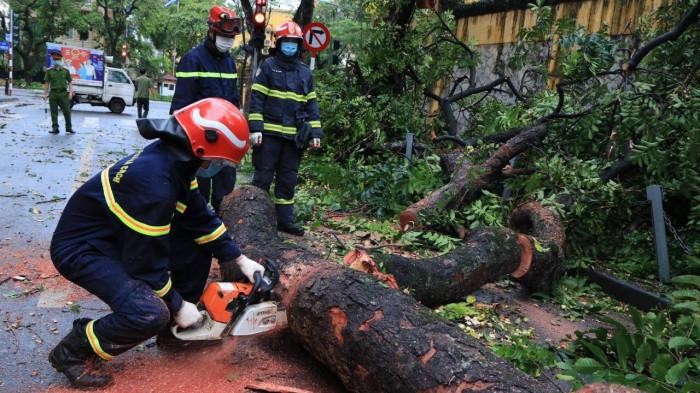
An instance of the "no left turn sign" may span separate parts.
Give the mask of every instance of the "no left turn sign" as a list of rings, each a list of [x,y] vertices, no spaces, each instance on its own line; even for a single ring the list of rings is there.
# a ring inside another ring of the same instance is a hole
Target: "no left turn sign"
[[[318,52],[320,52],[327,48],[330,43],[331,37],[329,29],[323,24],[319,22],[312,22],[304,27],[303,31],[304,43],[305,48],[314,54],[315,57]]]

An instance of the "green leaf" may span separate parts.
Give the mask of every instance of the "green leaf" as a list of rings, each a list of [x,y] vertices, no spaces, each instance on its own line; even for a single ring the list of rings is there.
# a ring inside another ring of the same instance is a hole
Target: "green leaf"
[[[660,337],[665,328],[667,323],[667,319],[665,315],[663,314],[659,314],[661,315],[657,315],[654,321],[652,328],[652,335],[656,337]]]
[[[681,290],[677,290],[672,292],[671,294],[674,300],[695,300],[700,299],[700,291],[693,289],[683,289]]]
[[[551,250],[548,248],[543,246],[536,238],[532,237],[533,244],[536,250],[537,251],[541,253],[549,252]]]
[[[563,381],[571,381],[575,380],[575,377],[570,375],[564,374],[558,374],[557,373],[556,378]]]
[[[627,370],[628,367],[627,362],[628,355],[630,354],[632,346],[630,338],[628,333],[624,330],[620,329],[616,329],[613,338],[615,345],[619,364],[622,369]]]
[[[641,372],[645,369],[646,363],[650,360],[655,356],[657,352],[656,345],[651,342],[644,342],[637,350],[635,358],[635,367],[637,372]]]
[[[698,288],[700,288],[700,276],[692,275],[680,275],[682,276],[677,276],[673,278],[671,280],[673,284],[680,285],[685,285],[694,286]]]
[[[686,337],[680,336],[675,336],[668,340],[668,345],[670,349],[675,349],[682,350],[688,348],[692,348],[696,346],[696,343],[691,339]]]
[[[675,304],[674,303],[673,309],[676,311],[696,312],[700,312],[700,302],[694,301],[686,301],[688,302],[683,302]]]
[[[634,307],[630,307],[630,313],[632,317],[634,324],[638,331],[638,332],[642,332],[643,326],[643,321],[641,313],[635,308]]]
[[[658,356],[655,361],[651,364],[650,371],[653,378],[659,379],[663,379],[671,366],[675,363],[671,355],[667,354],[663,354]]]
[[[669,383],[675,385],[682,378],[686,375],[689,369],[690,362],[686,358],[686,360],[682,362],[675,365],[669,369],[665,376],[665,380]]]
[[[575,361],[574,368],[575,370],[581,373],[587,374],[591,374],[597,371],[606,368],[597,361],[591,358],[580,358]]]
[[[600,361],[606,365],[608,365],[608,360],[606,355],[602,348],[601,348],[595,344],[586,340],[582,340],[581,343],[582,344]]]

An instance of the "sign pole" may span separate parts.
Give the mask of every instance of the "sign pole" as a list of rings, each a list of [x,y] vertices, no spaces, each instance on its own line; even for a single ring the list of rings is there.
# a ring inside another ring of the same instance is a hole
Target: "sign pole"
[[[11,34],[9,43],[8,58],[8,82],[7,80],[8,86],[7,95],[11,97],[13,90],[13,51],[14,43],[13,30],[14,26],[13,24],[14,16],[14,12],[15,11],[11,10],[10,15],[10,30]]]
[[[315,53],[313,53],[310,62],[310,70],[314,71],[313,70],[315,69],[316,57]]]

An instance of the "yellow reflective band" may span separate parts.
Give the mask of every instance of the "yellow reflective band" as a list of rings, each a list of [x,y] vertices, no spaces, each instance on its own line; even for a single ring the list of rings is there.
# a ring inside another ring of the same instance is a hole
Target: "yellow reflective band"
[[[320,120],[311,120],[313,121],[309,121],[311,127],[314,128],[321,128],[321,124]]]
[[[229,73],[207,72],[177,72],[176,75],[177,78],[194,78],[198,77],[205,78],[211,78],[232,79],[237,79],[238,77],[237,73]]]
[[[277,198],[273,198],[275,203],[275,204],[282,205],[287,205],[294,204],[294,199],[287,199]]]
[[[293,100],[299,102],[306,103],[308,100],[308,96],[303,95],[299,94],[289,91],[283,91],[269,88],[259,83],[255,83],[251,88],[253,90],[269,96],[281,99],[286,99]],[[315,96],[315,92],[309,94],[312,94]]]
[[[257,91],[263,94],[267,95],[269,92],[269,88],[263,85],[258,83],[254,83],[251,88],[253,91]]]
[[[259,113],[251,113],[250,115],[249,113],[248,120],[251,121],[257,121],[255,120],[262,121],[263,119],[263,115]]]
[[[296,127],[290,126],[285,126],[273,123],[265,122],[264,125],[264,130],[269,131],[277,132],[285,134],[289,134],[294,135],[297,131]]]
[[[312,92],[306,95],[307,100],[317,99],[317,95],[315,91],[313,92]]]
[[[172,282],[170,278],[169,277],[167,282],[161,289],[153,291],[156,293],[157,297],[158,296],[161,298],[165,296],[170,290],[172,286]]]
[[[183,214],[187,208],[187,205],[183,203],[178,201],[176,204],[176,209],[179,213]]]
[[[198,188],[198,183],[196,178],[192,180],[190,184],[190,190],[193,190]]]
[[[216,240],[221,236],[226,233],[226,228],[224,224],[222,223],[216,230],[211,233],[207,235],[205,235],[195,239],[196,244],[205,244]]]
[[[170,224],[159,226],[154,226],[143,223],[135,219],[125,212],[121,206],[116,201],[113,195],[109,179],[109,168],[102,171],[101,176],[101,180],[103,189],[103,193],[109,210],[125,225],[131,229],[146,236],[161,236],[169,234],[170,230]]]
[[[94,332],[93,327],[94,319],[87,324],[86,329],[86,334],[90,345],[95,353],[101,358],[107,361],[112,360],[113,356],[107,353],[102,349],[98,339]]]

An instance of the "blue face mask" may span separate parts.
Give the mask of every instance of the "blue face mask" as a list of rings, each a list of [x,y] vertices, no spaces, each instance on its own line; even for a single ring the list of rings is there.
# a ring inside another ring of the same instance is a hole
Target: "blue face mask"
[[[223,169],[225,165],[222,161],[212,160],[207,168],[200,167],[196,172],[196,176],[206,178],[210,178],[214,176]]]
[[[298,43],[294,42],[283,42],[281,45],[281,52],[285,55],[290,57],[295,55],[298,49]]]

